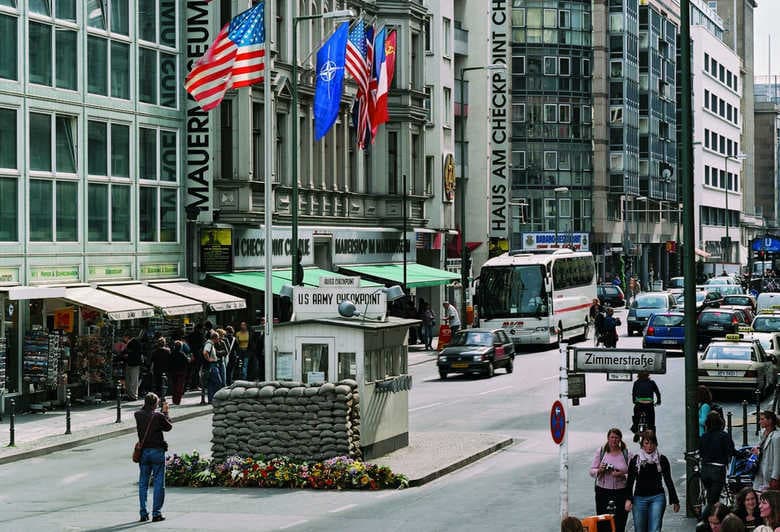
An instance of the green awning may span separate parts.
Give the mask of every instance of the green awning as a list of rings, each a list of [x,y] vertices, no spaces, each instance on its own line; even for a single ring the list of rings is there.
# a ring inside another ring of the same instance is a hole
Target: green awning
[[[406,288],[438,286],[460,280],[460,275],[455,273],[415,263],[406,263]],[[354,266],[350,265],[339,267],[343,271],[354,272],[358,274],[388,281],[399,284],[403,284],[404,278],[404,264],[375,264],[371,265]]]
[[[260,291],[265,291],[265,271],[249,271],[247,272],[239,272],[219,274],[211,274],[210,277]],[[320,277],[325,276],[343,277],[344,275],[317,268],[304,268],[304,279],[303,284],[306,286],[319,286]],[[292,276],[291,269],[274,269],[272,275],[273,294],[279,295],[282,287],[287,284],[291,284],[292,280]],[[381,284],[361,279],[360,286],[382,286]]]

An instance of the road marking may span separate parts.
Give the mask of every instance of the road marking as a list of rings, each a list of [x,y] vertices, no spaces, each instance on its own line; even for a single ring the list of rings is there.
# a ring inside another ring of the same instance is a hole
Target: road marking
[[[551,380],[560,378],[560,376],[558,375],[554,375],[556,376],[549,377],[542,379],[542,383],[543,382]]]
[[[484,395],[503,390],[513,388],[511,387],[513,386],[509,385],[508,386],[498,387],[500,388],[493,389],[478,393],[477,395]]]
[[[71,475],[67,477],[65,477],[61,480],[61,484],[67,485],[75,482],[84,478],[88,476],[88,474],[86,473],[76,473],[78,474]]]
[[[409,412],[413,412],[416,411],[430,408],[441,405],[443,403],[441,402],[438,402],[427,405],[426,405],[419,407],[414,408],[409,410]]]
[[[306,523],[309,520],[304,519],[302,520],[296,521],[280,527],[278,528],[281,530],[289,528]]]
[[[349,504],[329,511],[329,513],[336,513],[344,511],[352,508],[358,505],[356,504]]]

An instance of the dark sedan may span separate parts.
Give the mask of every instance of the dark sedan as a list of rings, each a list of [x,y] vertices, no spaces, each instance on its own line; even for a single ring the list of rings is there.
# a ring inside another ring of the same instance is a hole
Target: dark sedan
[[[601,284],[597,286],[597,296],[602,306],[603,305],[607,304],[612,307],[622,307],[626,305],[624,293],[618,285],[608,284]]]
[[[513,342],[503,329],[467,329],[458,331],[452,338],[447,347],[440,352],[437,363],[440,378],[446,380],[448,373],[477,373],[491,378],[497,368],[504,368],[508,374],[513,371],[513,362],[515,354]]]
[[[685,337],[683,319],[684,321],[684,314],[680,312],[664,312],[652,315],[646,325],[642,346],[644,349],[653,348],[659,348],[669,350],[683,350]]]
[[[728,334],[734,334],[739,332],[739,327],[749,325],[746,322],[745,315],[742,311],[734,309],[724,309],[717,308],[702,310],[698,317],[697,324],[697,338],[698,342],[701,347],[706,347],[714,337],[724,337]]]

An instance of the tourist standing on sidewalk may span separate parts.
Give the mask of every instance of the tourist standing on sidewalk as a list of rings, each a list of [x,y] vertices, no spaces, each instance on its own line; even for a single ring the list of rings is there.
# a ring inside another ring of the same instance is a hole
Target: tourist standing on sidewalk
[[[443,301],[444,314],[442,318],[449,326],[451,330],[451,334],[453,335],[460,329],[461,325],[461,321],[457,309],[447,301]]]
[[[169,375],[170,371],[170,365],[171,353],[166,344],[166,340],[163,336],[156,340],[156,346],[152,351],[150,356],[151,360],[151,367],[153,376],[154,388],[155,393],[164,400],[163,387],[163,381],[164,375]]]
[[[707,506],[705,512],[710,508],[720,499],[720,495],[726,481],[727,467],[734,453],[734,444],[730,435],[724,431],[724,421],[718,412],[713,411],[708,414],[705,424],[707,430],[701,438],[699,448],[702,465],[701,470],[701,478],[707,493]]]
[[[426,350],[433,350],[432,341],[434,336],[435,316],[430,304],[426,303],[425,309],[422,316],[422,334]]]
[[[627,498],[626,483],[630,456],[626,446],[622,439],[622,432],[617,428],[612,428],[608,431],[606,444],[598,449],[591,463],[590,476],[596,479],[595,484],[595,491],[596,513],[600,515],[610,513],[609,507],[614,507],[615,525],[615,532],[624,532],[628,515],[625,509],[625,503]]]
[[[252,358],[249,351],[249,347],[251,335],[246,322],[242,321],[240,324],[239,330],[236,334],[237,346],[237,357],[241,365],[240,375],[242,380],[247,380],[249,374],[250,358]],[[254,375],[255,371],[252,371],[252,375]]]
[[[759,414],[759,423],[763,431],[759,444],[751,450],[754,454],[758,455],[759,466],[753,481],[753,486],[757,491],[762,492],[770,489],[775,490],[780,489],[780,431],[776,430],[778,421],[775,412],[766,409]]]
[[[170,367],[172,401],[174,405],[179,405],[183,396],[188,369],[191,361],[191,354],[188,345],[182,340],[176,340],[172,349]]]
[[[138,400],[138,394],[140,370],[142,362],[142,349],[140,341],[136,338],[126,333],[124,336],[125,345],[124,356],[126,366],[125,370],[126,388],[126,392],[130,400]]]
[[[236,377],[235,373],[238,365],[237,343],[233,326],[229,325],[225,327],[225,335],[224,340],[227,350],[227,354],[225,359],[227,362],[225,385],[230,385],[234,381]]]
[[[219,342],[219,334],[216,332],[212,332],[210,339],[206,341],[203,348],[202,355],[207,374],[206,379],[208,403],[211,404],[215,393],[224,385],[224,381],[222,380],[220,368],[221,363],[218,357],[215,345]]]
[[[669,495],[669,502],[672,506],[675,513],[679,512],[680,506],[679,501],[671,474],[669,459],[657,450],[658,442],[654,431],[648,430],[642,434],[640,451],[630,461],[628,470],[627,487],[629,497],[625,504],[625,510],[632,513],[635,532],[658,532],[662,530],[663,517],[667,502],[664,490],[664,483]]]
[[[139,487],[140,521],[148,521],[149,515],[147,508],[147,495],[151,476],[154,485],[153,494],[152,521],[157,522],[165,519],[161,512],[165,495],[165,456],[168,446],[163,433],[172,430],[172,423],[168,413],[169,409],[167,402],[162,402],[161,412],[155,412],[160,402],[158,397],[153,393],[149,393],[145,396],[144,405],[140,410],[135,412],[137,431],[139,441],[143,442],[141,458],[139,464]]]

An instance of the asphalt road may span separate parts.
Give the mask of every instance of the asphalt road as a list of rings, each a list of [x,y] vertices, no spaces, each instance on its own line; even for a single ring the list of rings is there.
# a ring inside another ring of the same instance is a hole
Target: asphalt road
[[[433,361],[410,368],[415,379],[410,404],[411,430],[496,432],[514,437],[518,443],[496,454],[420,488],[381,492],[337,492],[168,488],[164,512],[169,519],[161,523],[138,525],[137,520],[137,467],[130,460],[132,437],[119,438],[0,467],[0,530],[124,530],[139,526],[170,530],[384,530],[465,531],[483,530],[554,531],[558,529],[559,498],[559,449],[551,440],[548,424],[550,406],[558,396],[558,351],[549,350],[519,355],[512,375],[499,370],[494,378],[453,377],[440,381]],[[604,375],[593,374],[587,376],[587,395],[577,407],[569,407],[569,513],[581,516],[593,514],[593,482],[586,472],[597,447],[604,443],[607,429],[615,425],[628,434],[631,412],[630,396],[631,382],[607,382]],[[664,398],[657,412],[660,450],[669,456],[681,492],[685,465],[679,461],[684,447],[683,359],[671,358],[665,375],[655,376]],[[210,417],[177,423],[169,438],[172,451],[208,450]],[[693,522],[667,514],[663,530],[693,530]],[[622,337],[618,347],[640,348],[642,339]],[[727,409],[736,409],[736,403],[722,402]]]

